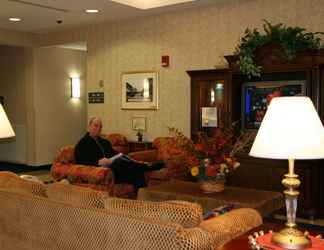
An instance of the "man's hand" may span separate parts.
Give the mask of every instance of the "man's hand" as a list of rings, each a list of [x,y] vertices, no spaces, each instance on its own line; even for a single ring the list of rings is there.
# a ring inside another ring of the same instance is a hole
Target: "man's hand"
[[[103,158],[99,160],[98,163],[99,166],[108,166],[113,162],[108,158]]]

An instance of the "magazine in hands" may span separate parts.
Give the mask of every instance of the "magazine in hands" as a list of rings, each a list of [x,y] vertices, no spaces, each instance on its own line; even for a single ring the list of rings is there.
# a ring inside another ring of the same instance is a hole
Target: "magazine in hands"
[[[111,159],[111,163],[112,162],[117,159],[123,156],[123,153],[118,153],[120,154],[117,154],[109,158],[110,161]]]

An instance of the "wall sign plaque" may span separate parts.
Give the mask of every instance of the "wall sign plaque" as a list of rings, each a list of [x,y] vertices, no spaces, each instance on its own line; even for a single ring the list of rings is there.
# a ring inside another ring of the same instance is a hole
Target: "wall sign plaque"
[[[104,103],[104,92],[89,92],[88,95],[88,103]]]

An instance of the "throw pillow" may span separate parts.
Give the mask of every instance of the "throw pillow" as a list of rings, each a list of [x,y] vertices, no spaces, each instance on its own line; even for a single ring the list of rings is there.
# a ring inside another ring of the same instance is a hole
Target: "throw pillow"
[[[205,213],[204,212],[203,219],[205,220],[221,215],[226,213],[234,209],[235,207],[235,205],[231,204],[227,204],[229,205],[225,205],[217,207],[213,209],[209,210]]]
[[[60,149],[55,159],[54,158],[54,162],[65,163],[63,164],[73,163],[75,162],[74,151],[74,146],[70,145],[69,146],[65,146],[61,148]]]

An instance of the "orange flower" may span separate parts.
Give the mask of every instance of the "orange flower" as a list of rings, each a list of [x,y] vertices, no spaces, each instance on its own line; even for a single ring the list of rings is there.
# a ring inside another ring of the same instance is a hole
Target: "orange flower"
[[[192,168],[191,169],[191,175],[193,176],[197,176],[199,173],[199,168],[200,167],[196,166]]]

